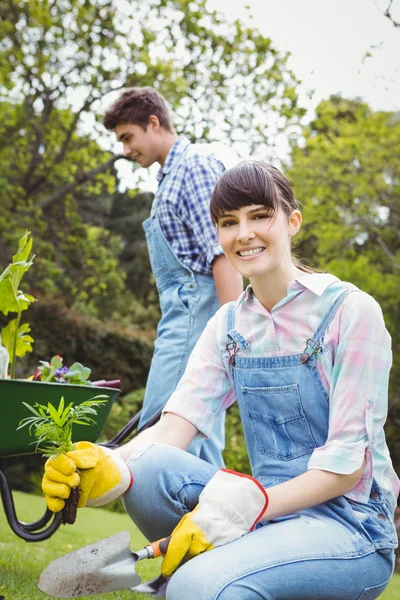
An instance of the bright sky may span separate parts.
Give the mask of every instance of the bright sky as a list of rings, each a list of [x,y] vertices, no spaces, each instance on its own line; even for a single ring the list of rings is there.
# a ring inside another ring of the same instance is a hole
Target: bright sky
[[[376,110],[400,110],[400,28],[396,28],[384,14],[391,0],[208,0],[209,9],[216,9],[228,18],[239,18],[260,30],[262,34],[272,39],[276,48],[291,54],[288,64],[301,83],[299,89],[302,105],[309,108],[307,119],[312,119],[314,109],[320,100],[337,93],[349,98],[361,97]],[[138,172],[132,174],[132,166],[121,160],[118,167],[125,182],[134,186]],[[153,167],[146,175],[142,169],[143,187],[155,191],[154,173],[158,170]],[[394,20],[400,22],[400,0],[392,0],[391,13]],[[282,146],[282,157],[288,149]],[[310,100],[307,94],[313,92]]]
[[[295,74],[302,82],[302,90],[315,90],[312,102],[313,107],[323,98],[338,92],[347,98],[362,97],[375,109],[400,110],[400,28],[396,28],[383,14],[390,4],[390,0],[247,0],[243,2],[236,0],[208,0],[208,5],[231,17],[238,17],[259,29],[266,36],[271,38],[278,49],[291,52],[289,64]],[[392,0],[391,13],[396,21],[400,22],[400,0]],[[368,51],[372,56],[366,58]]]

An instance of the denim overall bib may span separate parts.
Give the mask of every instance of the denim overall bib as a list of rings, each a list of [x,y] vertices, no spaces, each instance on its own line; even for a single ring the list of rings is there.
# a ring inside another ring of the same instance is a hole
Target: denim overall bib
[[[162,232],[157,215],[157,208],[162,199],[161,194],[178,165],[186,159],[187,148],[181,155],[177,156],[170,169],[161,182],[155,195],[150,216],[143,224],[146,236],[152,270],[158,291],[162,317],[158,325],[153,357],[148,378],[139,427],[141,427],[164,406],[174,391],[184,371],[191,352],[209,320],[219,308],[219,303],[213,277],[209,275],[194,273],[175,256]],[[222,451],[225,445],[225,415],[221,415],[217,420],[211,440],[195,440],[187,451],[219,467],[223,466]]]
[[[329,396],[322,383],[316,366],[318,354],[324,352],[324,337],[341,304],[351,292],[357,292],[357,288],[349,284],[339,287],[332,304],[312,338],[304,341],[304,351],[294,355],[257,358],[245,358],[250,345],[242,335],[234,329],[234,304],[231,305],[228,318],[227,349],[229,356],[230,372],[238,403],[253,476],[266,488],[283,482],[306,472],[308,463],[314,449],[324,445],[328,436],[329,414]],[[397,537],[393,523],[393,509],[376,482],[371,478],[371,490],[368,505],[341,496],[307,511],[310,515],[315,511],[341,522],[357,538],[360,555],[377,550],[391,555],[397,544]],[[296,515],[289,515],[281,519],[297,518]]]

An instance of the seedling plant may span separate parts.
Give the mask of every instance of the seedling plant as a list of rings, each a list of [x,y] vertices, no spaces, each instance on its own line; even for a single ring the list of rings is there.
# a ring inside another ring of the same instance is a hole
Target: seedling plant
[[[32,443],[36,445],[36,451],[42,452],[43,456],[50,458],[58,456],[74,449],[75,445],[72,440],[73,425],[90,425],[94,423],[97,413],[96,409],[107,401],[108,396],[98,395],[77,405],[70,403],[66,405],[62,396],[57,408],[53,404],[43,405],[37,403],[33,406],[23,402],[32,415],[23,419],[20,423],[18,429],[29,426],[29,433],[36,438]],[[72,488],[70,497],[66,500],[62,515],[62,522],[71,524],[75,523],[77,506],[79,499],[79,488]]]

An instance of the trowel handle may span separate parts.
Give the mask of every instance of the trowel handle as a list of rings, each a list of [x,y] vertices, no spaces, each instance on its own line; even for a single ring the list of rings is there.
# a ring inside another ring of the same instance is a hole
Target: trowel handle
[[[169,543],[171,539],[171,535],[169,537],[161,539],[151,543],[147,548],[151,547],[153,554],[152,558],[156,558],[160,556],[162,556],[166,554]]]

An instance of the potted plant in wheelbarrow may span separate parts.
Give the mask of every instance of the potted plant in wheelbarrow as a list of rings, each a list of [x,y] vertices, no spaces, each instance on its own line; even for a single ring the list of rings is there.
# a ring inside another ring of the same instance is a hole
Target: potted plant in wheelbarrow
[[[11,316],[10,320],[0,331],[0,409],[2,417],[0,421],[0,457],[34,453],[27,428],[18,429],[20,423],[26,416],[26,408],[23,403],[30,405],[52,405],[58,408],[61,397],[67,405],[72,404],[76,406],[91,400],[98,394],[100,385],[102,396],[105,401],[98,405],[96,418],[85,424],[77,423],[74,429],[74,442],[84,440],[93,442],[97,440],[109,414],[112,405],[119,391],[119,381],[108,382],[104,381],[93,382],[89,380],[91,370],[77,362],[68,367],[64,365],[61,356],[56,355],[49,362],[41,361],[34,375],[27,379],[16,379],[16,360],[32,350],[33,339],[29,324],[22,321],[22,315],[37,299],[20,289],[21,279],[33,264],[32,243],[31,233],[27,231],[24,236],[20,239],[18,249],[11,262],[0,275],[0,312],[7,317]]]

